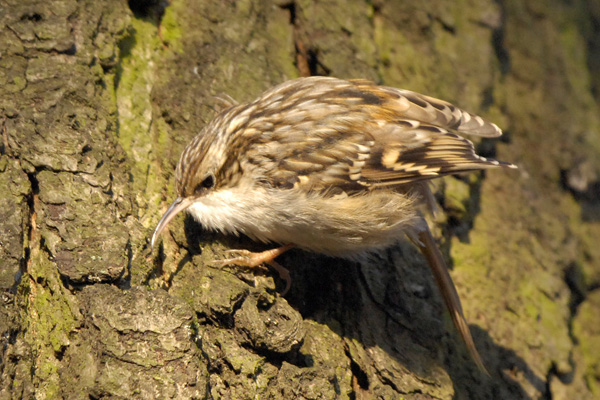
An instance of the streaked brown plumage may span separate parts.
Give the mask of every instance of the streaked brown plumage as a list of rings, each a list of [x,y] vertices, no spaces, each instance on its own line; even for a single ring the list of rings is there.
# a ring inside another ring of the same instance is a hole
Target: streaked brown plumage
[[[225,262],[252,265],[262,262],[274,263],[273,258],[293,245],[307,250],[338,257],[353,258],[389,247],[406,234],[426,256],[454,322],[476,363],[485,371],[463,315],[459,299],[442,257],[434,243],[426,223],[416,210],[417,202],[430,195],[425,181],[444,175],[502,166],[515,167],[511,164],[486,159],[475,154],[473,144],[456,133],[488,137],[500,137],[501,131],[497,126],[446,102],[409,91],[380,86],[364,80],[343,80],[325,77],[312,77],[292,80],[270,89],[253,102],[232,106],[222,112],[195,137],[183,152],[176,171],[178,198],[164,215],[154,233],[152,244],[175,214],[185,209],[207,228],[234,234],[242,233],[257,240],[288,245],[273,253],[243,255]]]

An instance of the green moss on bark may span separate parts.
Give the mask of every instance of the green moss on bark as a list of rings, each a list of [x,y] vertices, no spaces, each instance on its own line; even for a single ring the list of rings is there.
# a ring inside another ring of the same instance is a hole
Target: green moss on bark
[[[29,272],[22,280],[19,289],[19,295],[27,301],[21,319],[27,323],[24,340],[30,348],[34,358],[33,365],[36,372],[33,378],[33,385],[37,387],[37,397],[43,399],[50,399],[59,397],[60,389],[60,383],[58,371],[61,364],[61,354],[70,344],[70,337],[73,332],[81,323],[81,317],[75,297],[62,286],[55,263],[50,262],[42,252],[34,249],[31,255]],[[12,385],[18,385],[17,381]]]

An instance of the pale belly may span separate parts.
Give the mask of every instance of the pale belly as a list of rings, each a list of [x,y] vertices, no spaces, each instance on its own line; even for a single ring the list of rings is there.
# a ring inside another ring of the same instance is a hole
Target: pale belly
[[[225,190],[218,190],[201,198],[188,208],[188,212],[207,229],[236,234],[242,233],[258,241],[286,244],[290,243],[307,250],[328,255],[346,258],[353,258],[359,253],[381,250],[394,244],[414,225],[417,218],[413,205],[415,199],[403,194],[386,190],[369,192],[364,195],[326,198],[316,195],[307,195],[293,189],[285,190],[265,188],[236,188]]]

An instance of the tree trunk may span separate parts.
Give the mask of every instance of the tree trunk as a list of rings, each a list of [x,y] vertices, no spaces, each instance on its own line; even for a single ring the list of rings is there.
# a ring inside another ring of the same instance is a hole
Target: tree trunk
[[[593,0],[470,0],[465,2],[429,1],[184,1],[22,1],[0,0],[0,189],[0,294],[0,400],[66,398],[339,399],[591,399],[600,397],[600,292],[600,114],[600,2]],[[227,248],[267,249],[249,240],[210,233],[188,218],[178,217],[163,235],[162,244],[152,251],[148,237],[174,197],[174,170],[182,149],[216,113],[219,96],[228,95],[239,101],[249,101],[274,84],[308,73],[366,79],[443,98],[498,123],[505,131],[505,141],[477,143],[481,153],[518,164],[519,171],[499,170],[440,180],[435,186],[442,213],[432,224],[449,262],[474,337],[491,377],[478,372],[452,327],[425,261],[414,247],[404,242],[378,258],[360,265],[293,250],[279,259],[292,274],[292,291],[281,297],[282,282],[273,272],[211,267]]]

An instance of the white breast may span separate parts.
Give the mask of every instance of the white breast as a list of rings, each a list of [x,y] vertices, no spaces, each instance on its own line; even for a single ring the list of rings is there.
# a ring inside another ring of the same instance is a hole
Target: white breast
[[[353,258],[356,253],[362,253],[387,247],[395,243],[404,232],[413,225],[416,217],[411,206],[414,199],[407,195],[389,191],[374,191],[364,195],[341,198],[325,198],[316,194],[307,194],[297,190],[285,190],[253,186],[249,187],[240,186],[235,188],[217,190],[197,200],[187,211],[206,228],[226,233],[242,233],[256,240],[284,244],[291,243],[307,250],[340,257]]]

